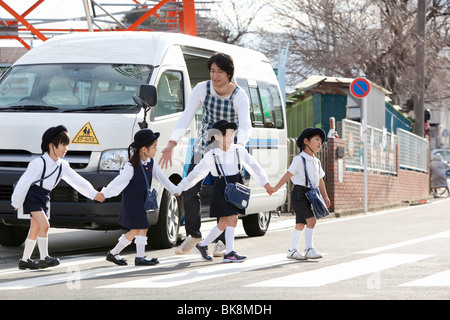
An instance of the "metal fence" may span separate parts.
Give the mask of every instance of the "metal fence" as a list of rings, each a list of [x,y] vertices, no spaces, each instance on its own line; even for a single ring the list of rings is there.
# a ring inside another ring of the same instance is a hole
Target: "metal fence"
[[[405,169],[427,172],[427,162],[428,140],[402,129],[397,130],[397,135],[391,134],[385,129],[380,129],[368,126],[368,169],[374,172],[378,172],[390,174],[396,174],[396,167],[397,151],[396,144],[399,144],[399,167]],[[361,123],[345,119],[343,119],[339,126],[340,136],[346,141],[346,170],[351,171],[359,171],[364,169],[364,143]]]

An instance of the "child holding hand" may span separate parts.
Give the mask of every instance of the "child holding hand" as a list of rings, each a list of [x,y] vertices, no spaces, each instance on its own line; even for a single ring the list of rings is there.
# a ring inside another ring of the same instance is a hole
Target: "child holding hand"
[[[36,269],[52,267],[60,264],[59,259],[49,256],[48,251],[48,231],[50,226],[48,218],[48,214],[50,206],[50,192],[59,183],[60,179],[64,180],[71,186],[89,199],[94,199],[100,202],[104,202],[104,197],[93,188],[91,184],[72,169],[67,161],[62,159],[67,153],[70,140],[66,127],[61,125],[47,129],[44,133],[42,137],[41,149],[44,155],[30,162],[26,170],[17,183],[12,194],[11,203],[16,210],[23,206],[23,214],[30,214],[30,229],[25,244],[23,255],[18,265],[19,269]],[[30,259],[36,243],[37,242],[40,254],[40,259],[38,263]]]
[[[313,155],[320,150],[325,138],[325,131],[319,128],[306,128],[301,134],[297,140],[297,146],[302,150],[300,154],[294,158],[288,170],[272,190],[274,193],[290,179],[292,180],[294,187],[291,196],[291,200],[296,216],[296,224],[292,235],[291,244],[287,254],[287,258],[301,260],[322,258],[322,256],[313,246],[313,236],[314,230],[317,220],[313,213],[311,206],[305,194],[309,189],[307,186],[307,180],[305,174],[306,169],[310,180],[313,186],[318,188],[324,200],[327,207],[329,207],[330,203],[323,178],[325,174],[321,166],[320,160]],[[298,251],[298,247],[303,231],[305,235],[305,253],[303,254]],[[303,164],[306,163],[306,168]]]
[[[119,195],[123,190],[119,218],[119,224],[124,228],[129,230],[126,234],[122,234],[117,244],[107,255],[105,259],[118,265],[127,265],[126,260],[120,257],[119,253],[135,239],[137,254],[135,260],[135,265],[154,265],[160,262],[155,258],[147,259],[145,255],[145,246],[147,243],[147,232],[150,226],[144,206],[147,189],[152,184],[152,178],[154,178],[159,182],[171,193],[177,196],[181,193],[181,189],[173,184],[164,174],[160,168],[154,161],[154,157],[157,150],[157,140],[160,134],[156,133],[149,129],[142,129],[135,134],[133,143],[128,147],[134,150],[133,154],[115,179],[110,182],[107,187],[102,190],[102,194],[107,198],[113,197]]]
[[[208,251],[208,245],[220,235],[225,229],[226,251],[222,262],[243,262],[247,257],[238,255],[234,250],[234,237],[239,213],[244,213],[246,209],[240,209],[225,200],[224,193],[225,185],[225,181],[219,168],[221,164],[223,169],[223,173],[226,177],[227,182],[231,183],[236,182],[242,183],[242,179],[240,171],[240,166],[241,162],[251,175],[268,193],[273,189],[268,182],[267,176],[261,167],[252,156],[248,153],[244,147],[234,144],[234,137],[237,127],[236,123],[225,120],[218,120],[212,127],[210,137],[212,134],[210,149],[199,163],[178,185],[184,190],[188,189],[204,178],[210,171],[213,176],[219,176],[215,180],[212,192],[210,204],[210,216],[219,218],[218,224],[209,232],[205,239],[196,244],[195,250],[201,254],[203,259],[207,261],[213,261]]]

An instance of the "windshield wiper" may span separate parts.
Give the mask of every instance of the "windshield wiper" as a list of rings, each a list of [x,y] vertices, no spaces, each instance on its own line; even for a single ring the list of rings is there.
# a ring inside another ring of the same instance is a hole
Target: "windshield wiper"
[[[130,107],[134,108],[138,107],[135,105],[103,105],[99,106],[96,106],[84,108],[74,109],[69,109],[62,111],[65,112],[82,112],[87,111],[85,112],[96,111],[104,111],[122,109],[129,109]]]
[[[25,111],[42,110],[60,110],[58,109],[60,108],[51,106],[33,105],[23,105],[21,106],[12,106],[4,108],[0,108],[0,111],[7,110]]]

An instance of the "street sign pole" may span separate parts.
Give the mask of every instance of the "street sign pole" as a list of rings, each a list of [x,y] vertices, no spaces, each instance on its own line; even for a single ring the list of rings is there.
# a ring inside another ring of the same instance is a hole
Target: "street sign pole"
[[[362,119],[364,143],[364,213],[368,213],[368,169],[367,171],[368,165],[368,148],[367,119],[367,114],[368,110],[367,105],[367,97],[363,97],[365,98],[362,98],[362,114],[363,118]]]
[[[364,194],[364,213],[368,213],[368,143],[367,130],[368,108],[367,96],[370,91],[370,85],[368,81],[364,78],[355,78],[350,85],[350,91],[355,98],[361,99],[362,107],[362,111],[361,113],[362,117],[361,122],[362,122],[364,145]]]

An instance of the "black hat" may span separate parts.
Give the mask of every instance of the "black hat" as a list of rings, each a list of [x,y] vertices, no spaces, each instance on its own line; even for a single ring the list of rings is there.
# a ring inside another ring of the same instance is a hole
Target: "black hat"
[[[54,137],[60,133],[65,131],[67,132],[68,131],[66,127],[62,125],[58,125],[60,126],[52,127],[50,128],[45,131],[42,137],[41,149],[43,153],[48,152],[49,150],[48,146],[52,139]]]
[[[134,136],[134,140],[130,146],[134,148],[138,149],[144,146],[147,146],[151,144],[156,140],[159,138],[160,134],[159,132],[153,133],[152,129],[140,129]]]
[[[319,128],[310,127],[305,129],[304,129],[297,140],[297,145],[302,151],[304,148],[303,140],[312,136],[318,135],[321,137],[322,143],[325,141],[325,132],[323,129]]]
[[[229,129],[237,130],[237,124],[234,122],[230,122],[226,120],[219,120],[213,124],[212,129],[216,129],[222,131]]]

